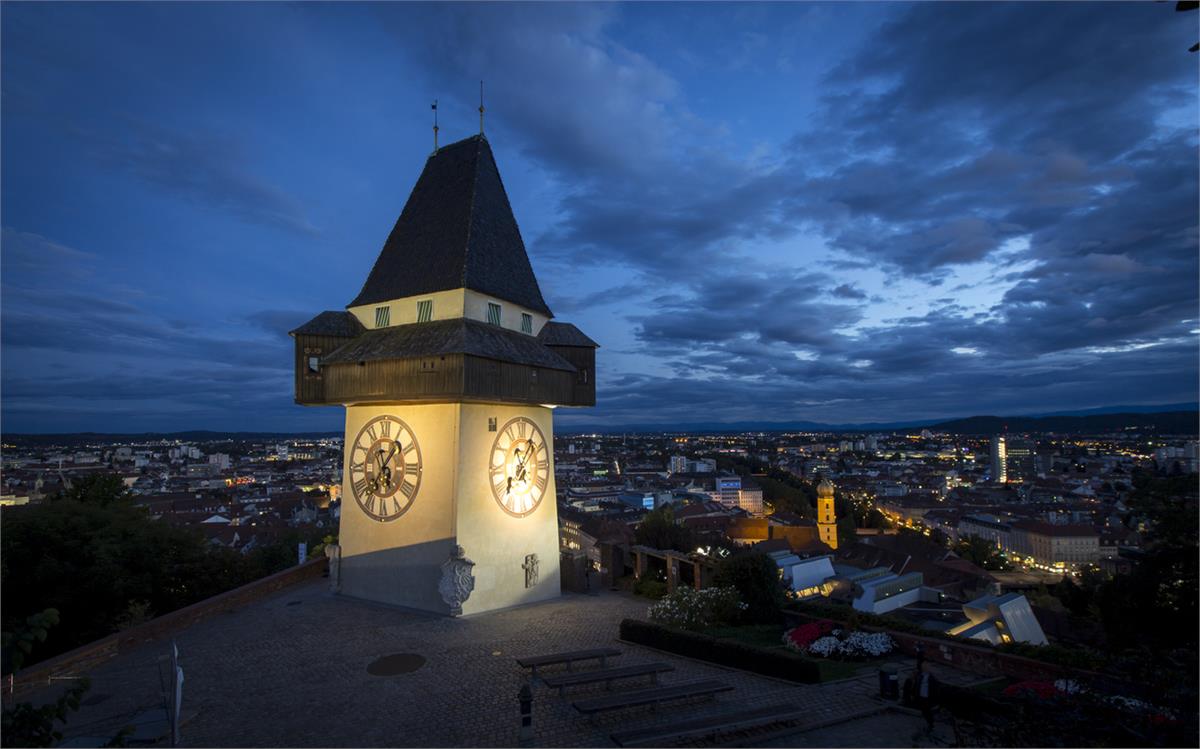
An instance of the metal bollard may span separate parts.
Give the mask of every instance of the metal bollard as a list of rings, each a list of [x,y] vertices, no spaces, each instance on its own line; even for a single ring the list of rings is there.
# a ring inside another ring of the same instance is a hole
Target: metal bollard
[[[532,715],[532,704],[533,694],[528,684],[524,684],[521,689],[518,696],[520,707],[521,722],[519,732],[519,738],[518,745],[522,747],[532,746],[533,742]]]

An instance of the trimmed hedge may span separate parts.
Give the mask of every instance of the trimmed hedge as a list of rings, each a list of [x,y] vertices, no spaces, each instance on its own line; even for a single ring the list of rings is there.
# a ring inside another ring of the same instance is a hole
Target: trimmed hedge
[[[784,649],[769,649],[752,646],[733,640],[720,638],[640,620],[626,619],[620,623],[620,636],[623,640],[714,663],[800,683],[817,683],[821,680],[819,663]]]

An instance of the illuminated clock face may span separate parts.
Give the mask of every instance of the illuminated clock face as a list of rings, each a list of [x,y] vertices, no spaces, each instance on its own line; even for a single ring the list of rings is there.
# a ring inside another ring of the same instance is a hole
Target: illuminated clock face
[[[494,497],[504,512],[517,517],[523,517],[533,512],[541,502],[548,486],[550,465],[549,448],[541,431],[533,421],[524,417],[516,417],[505,424],[493,442],[489,464],[489,477]]]
[[[351,492],[360,508],[371,518],[383,522],[395,520],[406,512],[414,502],[420,486],[422,467],[420,448],[412,430],[400,419],[385,415],[370,420],[356,436],[350,454],[350,476]]]

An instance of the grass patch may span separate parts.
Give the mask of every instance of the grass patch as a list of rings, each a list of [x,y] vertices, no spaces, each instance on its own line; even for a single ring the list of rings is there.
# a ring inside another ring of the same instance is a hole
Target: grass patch
[[[735,626],[713,627],[708,629],[704,632],[713,637],[734,640],[749,645],[770,649],[783,647],[782,637],[785,630],[782,626],[774,625],[750,625],[746,626]]]
[[[824,659],[815,659],[819,668],[821,681],[825,682],[851,678],[858,675],[859,671],[872,665],[867,662],[852,662]]]

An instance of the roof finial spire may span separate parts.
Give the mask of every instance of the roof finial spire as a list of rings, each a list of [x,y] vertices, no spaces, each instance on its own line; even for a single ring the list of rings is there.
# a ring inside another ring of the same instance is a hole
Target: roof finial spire
[[[480,104],[478,109],[480,118],[480,135],[483,135],[484,131],[483,121],[484,117],[483,90],[483,82],[481,79],[480,84]]]
[[[432,109],[434,114],[433,135],[434,135],[434,146],[433,153],[436,154],[438,150],[438,139],[437,141],[439,126],[438,128],[437,111],[437,100],[435,99],[432,105]]]

